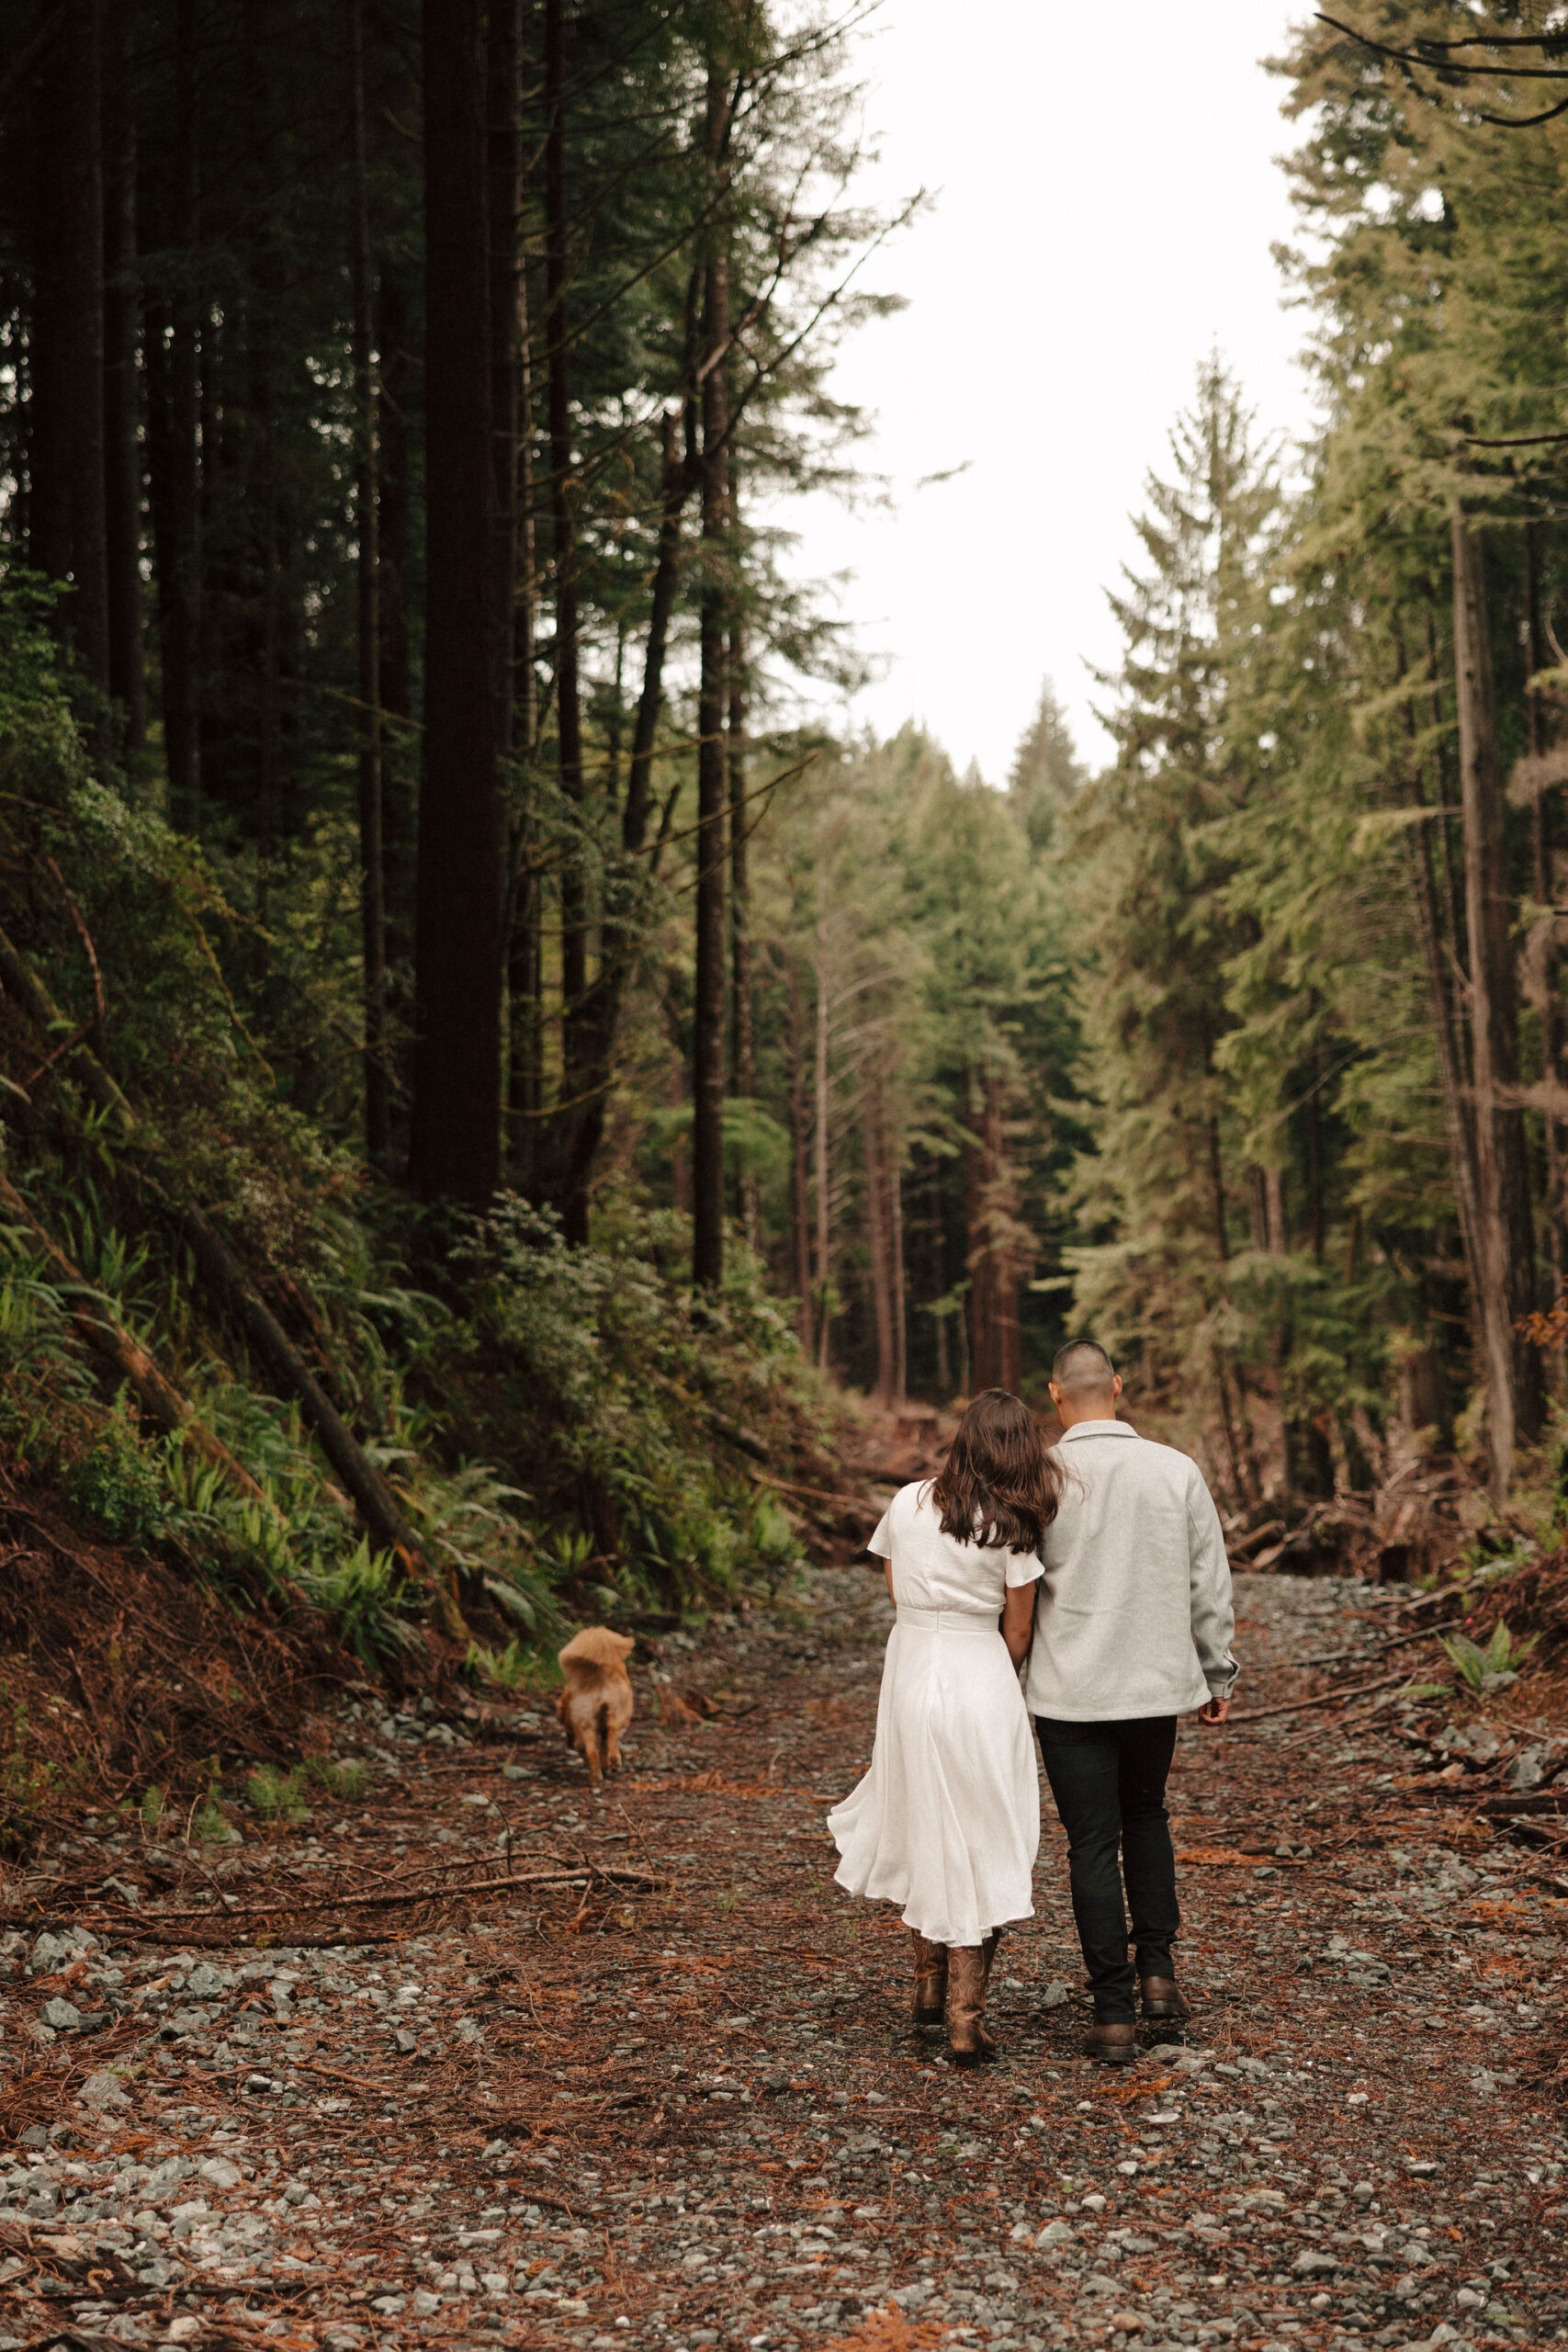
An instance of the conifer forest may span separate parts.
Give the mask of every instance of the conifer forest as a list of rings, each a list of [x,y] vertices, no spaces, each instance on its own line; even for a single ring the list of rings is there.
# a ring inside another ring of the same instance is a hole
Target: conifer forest
[[[1238,1529],[1374,1496],[1401,1447],[1553,1510],[1568,1277],[1563,538],[1560,60],[1542,26],[1396,1],[1347,28],[1315,18],[1277,61],[1300,243],[1285,259],[1325,420],[1305,449],[1269,437],[1221,354],[1201,367],[1137,517],[1138,559],[1112,590],[1122,654],[1097,688],[1115,756],[1089,764],[1047,681],[1005,779],[964,773],[912,723],[886,741],[803,723],[798,682],[854,683],[854,629],[782,560],[794,495],[854,482],[867,420],[834,395],[835,356],[896,301],[900,214],[861,203],[856,24],[738,0],[633,8],[621,0],[117,0],[7,6],[0,96],[3,816],[6,1444],[28,1473],[254,1599],[299,1584],[374,1655],[412,1607],[499,1660],[559,1619],[562,1592],[679,1607],[795,1556],[813,1490],[831,1497],[847,1397],[930,1412],[994,1383],[1042,1400],[1052,1351],[1080,1328],[1103,1339],[1162,1430],[1195,1449]]]
[[[868,89],[879,21],[910,40],[911,0],[0,0],[0,2352],[388,2352],[490,2342],[525,2352],[1477,2352],[1566,2341],[1568,1615],[1568,12],[1554,0],[1328,0],[1266,63],[1293,232],[1275,254],[1315,421],[1282,432],[1218,340],[1149,437],[1128,563],[1073,587],[1116,632],[1085,713],[1081,645],[1040,643],[1025,675],[975,674],[974,701],[1033,714],[996,775],[916,720],[874,728],[871,590],[817,577],[809,516],[884,496],[880,424],[852,360],[908,315],[899,271],[948,168],[888,200]],[[1237,1702],[1173,1733],[1185,2017],[1145,2005],[1122,2076],[1088,2067],[1065,1836],[1048,1803],[1032,1917],[962,1951],[1002,2063],[959,2074],[911,2039],[907,1928],[837,1889],[823,1820],[867,1769],[889,1611],[866,1542],[897,1488],[935,1474],[980,1391],[1015,1390],[1050,1430],[1055,1352],[1087,1334],[1115,1358],[1125,1419],[1198,1461],[1235,1577]],[[963,432],[1063,469],[964,283],[943,329],[958,476]],[[568,1744],[562,1645],[596,1630],[634,1702],[618,1778]],[[1150,0],[1103,24],[1101,85],[1043,90],[1040,129],[1102,110],[1108,185]],[[1051,303],[1053,251],[1095,224],[1077,218],[995,223],[1028,302]],[[1020,0],[989,0],[943,29],[1008,76]],[[934,610],[1000,596],[978,559],[921,586]],[[1178,120],[1163,164],[1172,216],[1212,137]],[[1097,401],[1095,321],[1066,317],[1059,342]],[[1205,0],[1191,42],[1234,41],[1235,8]],[[1138,306],[1138,253],[1105,299]]]

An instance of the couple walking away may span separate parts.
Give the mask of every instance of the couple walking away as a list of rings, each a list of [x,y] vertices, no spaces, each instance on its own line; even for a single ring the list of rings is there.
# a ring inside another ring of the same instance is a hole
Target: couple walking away
[[[1148,2020],[1184,2018],[1172,1951],[1180,1920],[1165,1794],[1179,1713],[1223,1724],[1236,1676],[1230,1575],[1217,1511],[1196,1464],[1115,1419],[1122,1382],[1098,1343],[1078,1340],[1058,1352],[1050,1388],[1064,1434],[1051,1449],[1030,1408],[1006,1390],[987,1390],[970,1404],[940,1475],[897,1492],[867,1548],[883,1559],[897,1620],[887,1645],[871,1769],[828,1820],[841,1856],[836,1882],[853,1894],[897,1903],[914,1939],[914,2025],[948,2028],[954,2062],[970,2066],[995,2054],[985,2023],[987,1986],[1002,1927],[1031,1918],[1041,1811],[1029,1716],[1068,1842],[1071,1901],[1095,2013],[1086,2052],[1110,2064],[1135,2058],[1136,1988]]]

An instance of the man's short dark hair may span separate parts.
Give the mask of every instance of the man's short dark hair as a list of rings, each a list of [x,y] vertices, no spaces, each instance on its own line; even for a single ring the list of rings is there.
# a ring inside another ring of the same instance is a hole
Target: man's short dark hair
[[[1055,1384],[1067,1392],[1099,1391],[1109,1388],[1115,1375],[1114,1366],[1108,1353],[1097,1341],[1085,1338],[1067,1342],[1057,1353],[1054,1362],[1052,1377]]]

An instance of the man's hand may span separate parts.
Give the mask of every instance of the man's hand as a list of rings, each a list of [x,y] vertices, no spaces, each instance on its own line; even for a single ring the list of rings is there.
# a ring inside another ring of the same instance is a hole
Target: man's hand
[[[1198,1711],[1198,1721],[1212,1726],[1223,1725],[1227,1719],[1231,1703],[1230,1698],[1211,1695]]]

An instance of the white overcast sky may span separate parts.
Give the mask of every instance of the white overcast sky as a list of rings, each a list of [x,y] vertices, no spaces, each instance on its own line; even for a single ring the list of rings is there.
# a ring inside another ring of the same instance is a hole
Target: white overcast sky
[[[924,722],[957,762],[1000,784],[1045,675],[1054,679],[1087,756],[1104,756],[1088,665],[1114,663],[1119,640],[1104,595],[1134,549],[1128,524],[1148,469],[1163,468],[1170,420],[1190,398],[1200,360],[1216,345],[1237,374],[1264,429],[1307,430],[1311,390],[1296,361],[1306,321],[1285,304],[1270,246],[1294,230],[1278,157],[1301,137],[1278,111],[1284,86],[1259,65],[1310,9],[1305,0],[886,0],[859,45],[879,158],[856,192],[884,207],[925,185],[934,206],[873,262],[866,282],[908,298],[905,311],[863,328],[844,347],[833,389],[875,414],[860,462],[888,481],[888,507],[855,513],[815,495],[775,511],[799,539],[791,569],[838,582],[838,609],[881,670],[877,683],[831,717],[888,734],[908,717]],[[921,489],[920,478],[963,466],[960,478]]]

